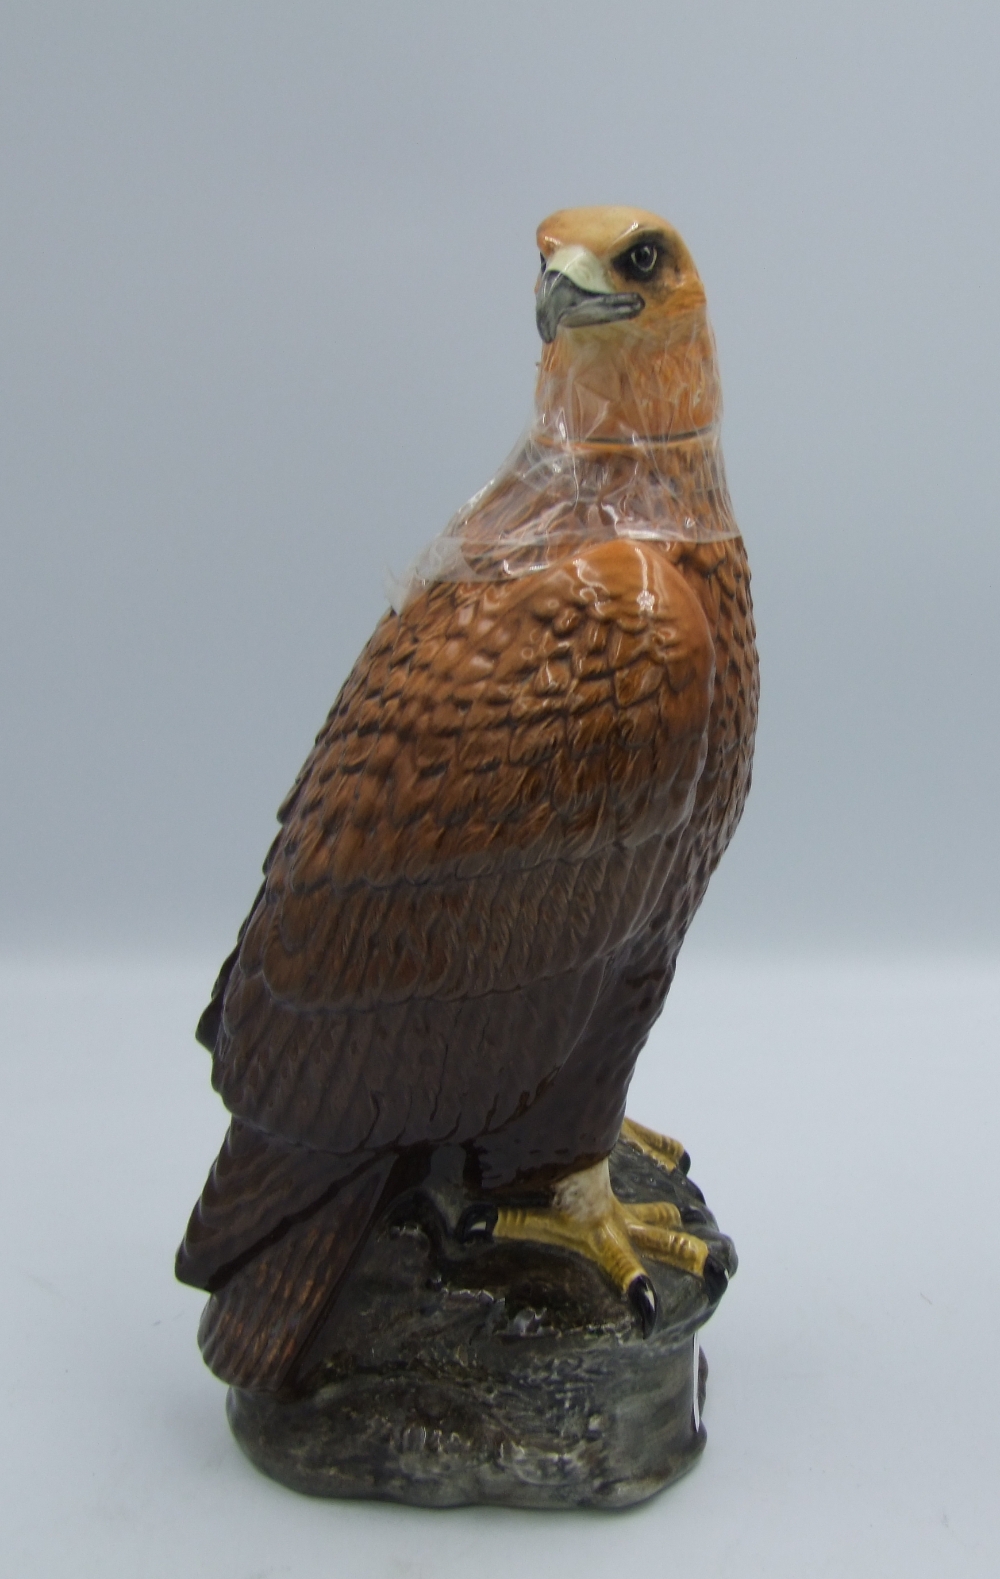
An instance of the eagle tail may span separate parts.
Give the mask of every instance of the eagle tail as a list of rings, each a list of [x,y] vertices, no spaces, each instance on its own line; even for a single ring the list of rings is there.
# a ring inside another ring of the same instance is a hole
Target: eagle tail
[[[378,1209],[395,1160],[394,1155],[338,1157],[268,1134],[235,1117],[191,1218],[175,1264],[179,1280],[211,1293],[198,1334],[205,1360],[218,1376],[235,1385],[268,1391],[286,1386],[307,1341],[327,1310]]]
[[[312,1214],[298,1221],[245,1262],[207,1301],[197,1337],[204,1359],[216,1376],[233,1386],[274,1393],[289,1385],[304,1351],[327,1312],[340,1283],[366,1239],[395,1160],[390,1155],[373,1161],[338,1186]]]

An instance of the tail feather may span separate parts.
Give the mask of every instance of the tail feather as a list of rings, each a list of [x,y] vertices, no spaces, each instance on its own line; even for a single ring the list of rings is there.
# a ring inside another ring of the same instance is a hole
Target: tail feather
[[[339,1284],[365,1238],[393,1164],[391,1156],[377,1160],[342,1185],[318,1211],[291,1228],[238,1271],[209,1299],[197,1334],[204,1359],[216,1376],[232,1385],[259,1391],[278,1391],[290,1382],[296,1363],[327,1310]]]
[[[234,1118],[191,1217],[176,1259],[176,1274],[180,1281],[214,1292],[224,1285],[239,1268],[302,1217],[310,1215],[336,1189],[339,1181],[359,1171],[370,1159],[363,1154],[342,1158],[268,1134]]]

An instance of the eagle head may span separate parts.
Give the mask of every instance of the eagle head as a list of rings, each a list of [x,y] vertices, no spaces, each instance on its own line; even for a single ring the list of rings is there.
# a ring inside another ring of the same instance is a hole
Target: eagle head
[[[669,223],[645,210],[614,206],[563,209],[543,221],[536,231],[542,266],[536,286],[536,322],[544,344],[538,390],[538,415],[543,424],[566,439],[588,442],[649,442],[708,427],[717,421],[721,407],[714,343],[707,318],[704,287],[684,241]]]

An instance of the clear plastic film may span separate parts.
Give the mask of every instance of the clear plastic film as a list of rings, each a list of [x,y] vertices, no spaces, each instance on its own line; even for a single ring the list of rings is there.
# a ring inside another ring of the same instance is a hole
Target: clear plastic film
[[[617,538],[697,543],[739,536],[729,496],[720,439],[720,406],[713,339],[701,313],[669,360],[698,361],[704,399],[694,409],[676,410],[668,400],[622,399],[628,385],[629,357],[620,350],[615,362],[617,388],[610,390],[584,366],[561,371],[542,366],[532,424],[498,472],[424,549],[390,593],[397,611],[434,582],[497,580],[523,576],[566,558],[585,544]],[[710,415],[709,422],[692,427],[691,416]],[[648,355],[642,356],[644,382],[648,385]],[[675,368],[663,368],[668,387]],[[628,410],[629,423],[622,428],[622,410]]]

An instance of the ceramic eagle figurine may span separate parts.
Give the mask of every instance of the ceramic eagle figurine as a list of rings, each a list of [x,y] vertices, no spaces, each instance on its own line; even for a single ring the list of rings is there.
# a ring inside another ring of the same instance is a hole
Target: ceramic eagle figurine
[[[651,1331],[658,1311],[645,1257],[718,1285],[727,1271],[671,1204],[619,1202],[612,1190],[607,1158],[621,1135],[669,1168],[686,1166],[682,1146],[624,1118],[634,1064],[665,1001],[685,934],[739,820],[750,783],[759,681],[746,552],[731,511],[719,443],[720,387],[702,283],[680,235],[656,215],[624,207],[562,210],[540,225],[536,317],[543,344],[532,427],[501,471],[426,550],[356,662],[281,810],[262,886],[197,1028],[232,1122],[177,1254],[177,1277],[210,1293],[198,1337],[210,1369],[239,1388],[275,1393],[300,1384],[345,1278],[379,1219],[433,1170],[438,1154],[460,1155],[468,1205],[461,1234],[555,1245],[593,1261]]]

